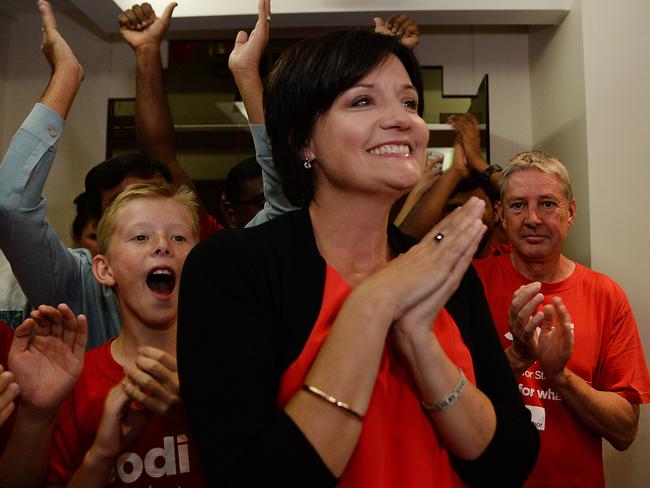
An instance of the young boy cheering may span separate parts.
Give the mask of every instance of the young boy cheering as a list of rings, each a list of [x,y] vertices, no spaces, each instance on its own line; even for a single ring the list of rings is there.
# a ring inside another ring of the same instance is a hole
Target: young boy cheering
[[[204,486],[196,454],[190,440],[180,399],[176,360],[176,327],[179,277],[186,256],[198,240],[199,230],[196,199],[186,187],[176,190],[166,184],[152,183],[133,184],[120,194],[105,213],[98,225],[99,254],[93,259],[93,270],[98,282],[113,288],[117,296],[123,321],[121,334],[109,342],[86,353],[84,370],[74,389],[62,405],[53,436],[47,484],[74,486],[121,486],[137,482],[138,486]]]

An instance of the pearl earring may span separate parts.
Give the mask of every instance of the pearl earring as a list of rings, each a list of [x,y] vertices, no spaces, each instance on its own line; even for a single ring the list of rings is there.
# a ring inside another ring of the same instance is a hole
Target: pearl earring
[[[308,156],[307,155],[304,159],[304,163],[303,164],[304,168],[308,170],[311,169],[312,165]]]

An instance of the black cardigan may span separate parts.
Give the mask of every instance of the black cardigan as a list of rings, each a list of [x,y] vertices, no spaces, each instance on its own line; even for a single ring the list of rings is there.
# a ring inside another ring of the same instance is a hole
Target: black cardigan
[[[319,314],[324,288],[326,264],[317,251],[308,210],[297,210],[262,225],[238,231],[222,231],[196,246],[187,258],[180,283],[178,338],[178,360],[182,397],[203,468],[210,486],[335,486],[337,481],[297,426],[276,404],[281,376],[300,353]],[[495,437],[476,461],[453,461],[462,478],[473,486],[520,486],[533,468],[539,448],[539,437],[517,389],[514,377],[500,345],[480,280],[471,266],[447,307],[457,324],[472,357],[478,387],[489,397],[496,411],[497,423]],[[414,243],[391,225],[389,232],[390,245],[396,252],[404,252]]]

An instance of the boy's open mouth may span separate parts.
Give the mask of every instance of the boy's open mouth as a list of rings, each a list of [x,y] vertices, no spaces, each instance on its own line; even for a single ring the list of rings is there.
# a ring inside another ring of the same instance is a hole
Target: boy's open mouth
[[[175,283],[176,281],[174,271],[166,267],[159,267],[153,269],[148,273],[146,281],[148,288],[156,294],[168,296],[172,293],[175,287]]]

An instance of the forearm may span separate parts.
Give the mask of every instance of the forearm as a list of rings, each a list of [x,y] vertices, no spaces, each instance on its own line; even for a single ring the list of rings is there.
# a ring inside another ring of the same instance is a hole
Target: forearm
[[[443,211],[446,203],[454,189],[462,178],[455,172],[450,169],[442,174],[429,190],[416,202],[411,210],[399,226],[401,231],[417,239],[421,239],[428,231],[442,219]]]
[[[93,446],[86,454],[81,465],[67,485],[67,488],[79,488],[102,487],[109,481],[109,476],[116,460],[110,458],[106,458],[98,455]]]
[[[392,321],[392,316],[385,306],[386,301],[367,295],[352,293],[344,305],[305,380],[306,384],[314,386],[348,405],[357,413],[364,415],[368,407],[375,383],[388,329]],[[341,408],[336,407],[320,398],[301,390],[288,403],[285,410],[311,443],[330,470],[337,476],[341,475],[355,448],[363,425],[358,418]]]
[[[232,72],[238,89],[247,112],[249,123],[254,124],[264,124],[263,97],[263,84],[258,72],[250,72],[242,73],[236,70]]]
[[[496,429],[493,439],[479,458],[469,461],[454,459],[454,465],[465,482],[471,486],[483,486],[518,487],[522,486],[535,465],[539,448],[539,433],[532,423],[530,412],[525,406],[521,395],[518,390],[512,370],[504,354],[500,340],[491,318],[489,307],[483,291],[483,286],[472,265],[465,275],[458,289],[446,305],[471,353],[477,387],[490,399],[496,414]],[[503,459],[509,459],[509,470],[503,470]]]
[[[263,189],[266,201],[264,208],[247,225],[247,227],[261,224],[278,216],[297,209],[289,202],[284,194],[280,178],[275,168],[265,126],[260,124],[251,124],[250,128],[254,143],[256,152],[256,160],[262,169]]]
[[[9,488],[19,486],[23,488],[42,486],[45,479],[49,454],[51,437],[56,415],[46,416],[31,414],[28,409],[19,407],[17,413],[15,424],[5,449],[0,458],[0,486]]]
[[[440,437],[451,454],[460,459],[475,459],[482,453],[493,437],[496,426],[495,412],[489,399],[468,380],[462,392],[447,409],[438,411],[429,411],[429,415]],[[427,332],[425,337],[406,339],[402,349],[422,399],[428,404],[439,402],[457,387],[460,381],[459,368],[449,359],[432,332]]]
[[[59,68],[54,72],[47,87],[39,101],[54,110],[60,115],[62,119],[66,119],[71,108],[75,97],[81,85],[83,76],[80,65],[76,65],[76,67],[72,66]]]
[[[628,448],[636,437],[639,414],[639,406],[630,402],[616,393],[596,390],[581,378],[566,368],[562,372],[549,378],[552,386],[560,395],[563,401],[573,414],[584,426],[597,435],[604,437],[618,450],[624,450]]]
[[[56,289],[65,289],[68,285],[66,280],[74,276],[77,270],[74,261],[52,227],[46,219],[47,205],[42,193],[56,153],[56,144],[62,134],[64,121],[55,111],[42,104],[37,104],[13,138],[0,167],[0,246],[10,262],[14,272],[31,303],[56,303]]]
[[[136,63],[136,132],[138,144],[141,151],[152,156],[156,157],[166,163],[175,158],[173,121],[167,99],[163,81],[162,64],[160,54],[160,45],[156,43],[148,43],[135,49]]]
[[[409,193],[401,209],[393,222],[393,224],[399,227],[404,221],[413,208],[432,187],[434,185],[438,178],[430,175],[423,175],[416,185]],[[426,169],[424,171],[432,172]]]
[[[467,161],[471,168],[479,175],[485,171],[491,165],[486,161],[484,160],[482,154],[478,151],[471,154],[467,154]],[[500,195],[500,186],[499,182],[501,173],[501,171],[496,171],[490,175],[489,180],[489,184],[494,191],[496,195]]]
[[[161,161],[167,166],[171,173],[174,184],[179,185],[185,185],[196,192],[194,183],[188,174],[180,165],[176,157],[175,138],[173,121],[164,86],[159,44],[151,42],[138,47],[135,52],[136,61],[136,135],[140,151]]]

